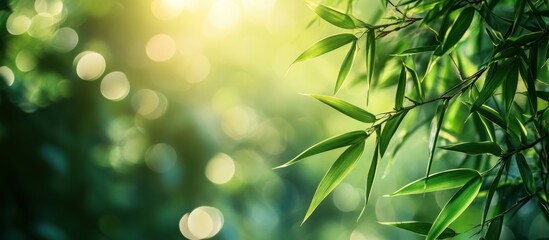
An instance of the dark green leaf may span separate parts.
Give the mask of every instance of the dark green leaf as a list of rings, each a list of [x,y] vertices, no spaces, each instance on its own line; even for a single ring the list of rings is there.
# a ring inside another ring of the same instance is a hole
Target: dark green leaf
[[[399,113],[390,117],[390,118],[385,125],[385,126],[380,137],[379,147],[380,157],[382,158],[389,144],[392,137],[398,128],[400,124],[406,115],[408,111],[409,110],[404,110]]]
[[[406,185],[388,196],[395,196],[417,194],[422,194],[428,192],[440,191],[460,187],[479,174],[477,171],[470,169],[453,169],[433,174],[428,177],[428,181],[426,183],[426,177],[416,180]]]
[[[513,102],[517,87],[518,83],[518,68],[516,61],[514,61],[514,63],[506,76],[506,77],[502,86],[503,90],[502,95],[504,103],[504,107],[506,115],[508,115],[510,111]]]
[[[334,93],[335,94],[337,93],[342,85],[346,79],[352,67],[355,58],[356,48],[356,41],[354,41],[350,49],[342,63],[337,79],[335,88]]]
[[[364,148],[364,140],[351,146],[346,150],[341,155],[334,163],[327,172],[325,176],[324,176],[315,192],[310,205],[304,218],[303,222],[305,222],[323,200],[334,188],[338,186],[341,181],[346,177],[355,166],[363,152]]]
[[[484,226],[492,200],[493,197],[495,192],[498,187],[499,182],[505,168],[502,164],[499,169],[494,179],[491,184],[487,194],[482,217],[481,221],[481,225]]]
[[[376,120],[376,116],[358,107],[338,98],[334,97],[314,94],[309,95],[325,104],[350,117],[362,122],[371,123]]]
[[[504,129],[508,128],[507,127],[506,123],[497,111],[490,107],[486,105],[481,105],[476,111],[481,115],[490,121],[494,123]],[[468,104],[466,105],[470,106],[472,105]]]
[[[491,154],[496,156],[500,156],[502,151],[498,144],[490,141],[486,141],[482,142],[466,142],[451,144],[445,146],[441,146],[440,148],[448,150],[461,152],[466,153],[470,155]]]
[[[360,142],[364,141],[368,135],[362,129],[357,131],[349,132],[344,134],[333,137],[325,140],[312,146],[298,155],[296,157],[284,164],[275,168],[275,169],[280,168],[286,167],[295,163],[307,157],[315,155],[324,152],[350,145]]]
[[[536,190],[536,184],[531,170],[526,161],[525,157],[520,153],[519,153],[514,156],[524,185],[528,193],[532,195],[535,194]]]
[[[404,64],[401,69],[401,70],[397,87],[397,90],[395,96],[395,109],[398,110],[402,108],[405,94],[406,86],[406,70]]]
[[[368,93],[367,98],[368,96],[367,102],[369,102],[369,91],[371,90],[375,64],[375,31],[371,30],[370,30],[367,35],[366,48],[366,58],[368,77]]]
[[[393,56],[408,56],[417,54],[422,53],[433,51],[437,48],[437,45],[434,45],[430,46],[426,46],[418,47],[410,49],[405,50],[399,53],[393,54]]]
[[[444,118],[448,105],[448,101],[445,101],[441,106],[439,110],[438,116],[435,118],[433,118],[429,140],[429,154],[426,175],[426,177],[430,176],[429,175],[433,159],[436,145],[437,141]],[[428,178],[425,180],[428,181]]]
[[[300,55],[293,63],[307,60],[321,55],[341,47],[347,44],[357,40],[356,36],[352,34],[336,34],[338,35],[333,35],[323,39],[314,44]]]
[[[309,0],[305,0],[306,4],[319,16],[323,19],[335,26],[346,29],[363,28],[371,28],[374,27],[361,21],[350,15],[341,12],[337,10],[315,2]]]
[[[439,52],[435,51],[435,55],[441,56],[449,52],[460,40],[464,36],[470,25],[474,17],[475,9],[470,7],[463,10],[450,28],[447,32],[442,43],[441,47]]]
[[[502,228],[503,224],[503,217],[498,217],[491,222],[489,227],[485,235],[485,240],[499,240],[500,238]]]
[[[544,36],[545,33],[541,31],[537,32],[534,32],[518,36],[519,37],[512,37],[507,40],[503,45],[499,46],[498,45],[498,49],[502,49],[510,47],[521,47],[537,40]]]
[[[537,95],[535,83],[537,74],[537,54],[538,50],[536,45],[530,49],[530,64],[527,68],[523,63],[519,63],[519,67],[522,77],[524,83],[527,89],[528,98],[532,112],[535,113],[537,110]]]
[[[490,98],[497,87],[506,79],[508,74],[511,67],[511,61],[505,61],[500,64],[494,64],[488,71],[484,85],[482,89],[477,98],[473,104],[471,108],[471,112],[477,111],[480,106],[486,102],[488,98]]]
[[[420,100],[423,100],[423,95],[424,97],[422,85],[417,73],[414,68],[410,66],[405,64],[406,69],[407,69],[410,74],[412,78],[414,83],[414,87],[418,96]]]
[[[415,221],[407,221],[403,222],[379,222],[380,224],[392,226],[407,230],[421,235],[425,236],[428,234],[429,230],[432,226],[432,223]],[[442,239],[451,238],[457,235],[457,234],[454,230],[450,228],[446,228],[438,237],[437,239]]]
[[[478,193],[481,187],[482,183],[482,178],[479,173],[469,181],[459,190],[452,197],[443,208],[437,217],[427,235],[426,240],[433,240],[440,236],[448,226],[460,216],[473,201]]]
[[[536,91],[536,93],[537,97],[541,99],[549,102],[549,92],[543,91]]]
[[[480,122],[484,128],[488,136],[490,141],[496,141],[496,137],[495,130],[493,122],[490,121],[485,118],[486,117],[481,116],[479,112],[477,112],[475,116],[480,120]],[[480,132],[480,128],[481,127],[477,128]]]

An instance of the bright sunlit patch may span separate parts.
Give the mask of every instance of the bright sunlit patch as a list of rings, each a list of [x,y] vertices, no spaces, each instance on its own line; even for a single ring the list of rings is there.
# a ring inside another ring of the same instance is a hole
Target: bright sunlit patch
[[[182,234],[186,237],[190,239],[203,239],[210,238],[216,235],[221,229],[224,223],[224,219],[222,214],[217,208],[206,206],[202,206],[195,209],[189,214],[185,214],[181,219],[179,223],[179,227]]]
[[[20,35],[28,31],[32,22],[31,23],[31,19],[24,15],[21,15],[17,13],[12,13],[8,18],[6,23],[6,27],[8,32],[13,35]]]
[[[241,13],[240,8],[233,0],[219,0],[214,2],[211,8],[208,16],[211,25],[217,28],[222,29],[229,29],[235,26],[238,22],[240,18]]]
[[[63,2],[60,0],[35,0],[35,2],[34,7],[37,13],[47,13],[53,15],[51,16],[55,16],[61,13],[63,9]]]
[[[368,238],[361,232],[357,230],[353,230],[351,234],[349,239],[352,240],[367,240]]]
[[[36,56],[35,58],[34,54],[29,51],[25,50],[21,50],[17,55],[15,59],[16,66],[20,71],[24,72],[28,72],[32,70],[36,67],[37,63]]]
[[[361,198],[360,193],[351,185],[347,183],[341,183],[334,191],[333,198],[334,204],[340,211],[345,212],[349,212],[355,210],[359,205]]]
[[[190,57],[197,54],[202,50],[203,46],[203,42],[196,38],[195,36],[191,35],[186,35],[181,37],[177,39],[178,45],[178,49],[181,54],[186,57]]]
[[[132,105],[135,111],[140,115],[146,118],[151,119],[155,119],[163,115],[166,111],[168,102],[166,97],[160,93],[149,89],[143,89],[138,91],[133,95],[132,100]]]
[[[184,9],[192,9],[197,6],[196,0],[154,0],[151,4],[151,11],[155,17],[161,20],[167,20],[175,18],[179,16]]]
[[[54,36],[51,42],[51,46],[56,50],[59,52],[64,53],[68,52],[75,48],[78,43],[79,39],[77,32],[73,29],[68,27],[64,27],[59,29],[54,33]]]
[[[119,71],[115,71],[110,73],[105,76],[101,82],[100,89],[103,96],[108,99],[115,101],[119,101],[123,99],[128,95],[130,88],[130,84],[125,74]]]
[[[0,77],[3,78],[7,86],[10,86],[14,83],[15,77],[13,72],[10,68],[6,66],[2,66],[1,68],[0,66]]]
[[[276,0],[242,0],[242,3],[245,10],[251,12],[266,10],[271,10],[276,2]]]
[[[101,54],[95,52],[87,51],[78,55],[75,59],[77,61],[76,68],[76,72],[79,77],[84,80],[95,80],[99,78],[105,70],[106,64],[105,60]]]
[[[177,155],[175,149],[171,146],[165,143],[160,143],[152,146],[146,151],[145,156],[145,161],[148,167],[152,170],[159,173],[163,173],[171,169],[175,164],[177,159]]]
[[[226,154],[222,153],[219,153],[213,157],[208,163],[206,170],[206,177],[212,182],[216,184],[222,184],[226,183],[231,180],[234,175],[235,171],[235,166],[234,162],[232,158]]]
[[[172,37],[168,35],[164,34],[159,34],[154,36],[147,42],[146,49],[147,56],[153,61],[162,62],[169,60],[173,57],[177,49],[176,44]]]
[[[205,56],[200,54],[192,58],[188,65],[186,69],[186,77],[187,81],[191,83],[195,83],[200,82],[207,78],[209,74],[211,67],[209,59]]]
[[[240,106],[231,108],[223,113],[221,123],[223,132],[228,136],[236,140],[238,140],[248,136],[256,128],[257,122],[257,116],[255,111],[251,108],[244,106]]]

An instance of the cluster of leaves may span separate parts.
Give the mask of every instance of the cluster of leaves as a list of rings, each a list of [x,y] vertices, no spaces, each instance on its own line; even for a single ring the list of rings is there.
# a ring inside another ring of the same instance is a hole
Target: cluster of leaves
[[[355,166],[363,153],[366,140],[375,134],[375,148],[366,180],[366,204],[370,196],[379,162],[386,155],[394,156],[413,132],[427,125],[430,129],[426,175],[387,196],[391,197],[455,189],[459,189],[448,201],[433,222],[408,221],[383,223],[425,235],[427,239],[448,238],[459,234],[448,227],[475,201],[485,201],[479,225],[474,227],[485,239],[499,239],[504,217],[531,201],[535,202],[545,217],[549,219],[548,185],[549,109],[548,43],[549,39],[549,2],[542,0],[460,0],[402,0],[395,4],[389,0],[382,1],[387,13],[383,24],[369,24],[352,15],[353,0],[348,1],[346,12],[318,3],[306,0],[307,5],[322,19],[336,27],[353,31],[324,38],[303,52],[293,63],[313,58],[350,44],[350,48],[341,65],[334,89],[334,95],[339,91],[350,73],[361,45],[366,62],[366,74],[361,75],[368,86],[368,92],[375,88],[396,86],[393,110],[375,115],[344,100],[331,96],[311,94],[312,97],[346,115],[367,125],[366,129],[345,133],[325,140],[311,147],[280,167],[286,167],[313,155],[339,148],[348,147],[328,170],[318,187],[303,221],[307,220],[321,202],[346,176]],[[465,156],[459,165],[442,172],[430,173],[436,149],[455,152],[452,156]],[[386,154],[393,136],[399,128],[406,128],[407,133],[394,148],[391,154]],[[394,71],[394,62],[401,66],[399,74],[390,74],[384,79],[379,72]],[[409,115],[414,115],[413,124],[401,124]],[[391,52],[379,52],[381,43]],[[423,116],[425,121],[416,121]],[[382,41],[388,37],[393,41]],[[439,146],[442,141],[449,144]]]

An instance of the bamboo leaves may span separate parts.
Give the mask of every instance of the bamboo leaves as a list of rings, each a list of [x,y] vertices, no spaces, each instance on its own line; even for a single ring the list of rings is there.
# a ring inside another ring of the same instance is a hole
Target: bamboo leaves
[[[371,28],[374,26],[367,24],[351,15],[343,13],[337,10],[332,8],[315,2],[310,0],[305,0],[306,4],[320,17],[326,21],[338,27],[346,29],[363,28]]]
[[[375,115],[372,114],[363,109],[358,107],[338,98],[334,97],[314,94],[309,95],[313,97],[323,103],[350,117],[362,122],[367,123],[373,123],[376,119]]]
[[[386,195],[390,197],[405,195],[418,194],[422,194],[428,192],[440,191],[460,187],[473,178],[479,174],[477,171],[469,169],[454,169],[445,171],[433,174],[428,177],[428,182],[426,181],[427,177],[422,178],[412,182],[403,187],[391,194]]]
[[[441,146],[440,148],[448,150],[462,152],[471,155],[487,154],[491,154],[496,156],[500,156],[503,150],[496,143],[488,141],[482,142],[466,142],[454,144],[450,144],[445,146]]]
[[[432,226],[432,223],[416,221],[407,221],[403,222],[379,222],[380,224],[392,226],[407,230],[416,233],[420,235],[427,236],[428,233]],[[439,239],[443,239],[455,237],[457,234],[454,230],[450,228],[447,228],[443,230],[443,232],[436,238]]]
[[[353,42],[349,51],[343,61],[339,71],[334,91],[335,95],[339,90],[347,77],[352,67],[355,58],[357,46],[356,41],[353,41]]]
[[[459,42],[466,32],[472,22],[475,13],[475,9],[471,7],[464,9],[460,14],[448,31],[447,30],[442,43],[439,47],[434,53],[437,56],[441,56],[451,51],[455,45]]]
[[[336,34],[338,35],[333,35],[323,39],[314,44],[297,57],[294,63],[307,60],[324,54],[339,48],[347,44],[357,40],[356,36],[352,34]]]

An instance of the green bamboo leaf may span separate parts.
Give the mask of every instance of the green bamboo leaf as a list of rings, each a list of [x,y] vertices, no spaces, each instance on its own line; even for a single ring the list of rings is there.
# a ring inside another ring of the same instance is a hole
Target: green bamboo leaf
[[[309,0],[305,0],[306,4],[320,17],[326,21],[338,27],[346,29],[363,28],[371,28],[374,26],[369,25],[354,17],[327,6]]]
[[[537,97],[548,102],[549,102],[549,92],[543,91],[536,91],[536,93]]]
[[[514,156],[524,185],[527,191],[530,195],[534,195],[536,192],[536,184],[531,170],[526,161],[525,157],[520,153],[519,153]]]
[[[323,103],[350,117],[362,122],[367,123],[373,123],[376,119],[375,115],[372,114],[361,108],[335,97],[313,94],[309,95],[313,97]]]
[[[499,169],[494,179],[491,184],[487,194],[483,211],[483,214],[481,220],[481,225],[483,228],[488,214],[488,213],[494,194],[498,187],[499,182],[505,168],[502,164]]]
[[[498,46],[498,50],[510,47],[521,47],[530,43],[538,40],[543,37],[546,33],[542,31],[537,31],[539,32],[534,32],[522,35],[515,37],[511,37],[500,46]]]
[[[366,186],[365,205],[368,203],[376,173],[379,158],[378,155],[379,146],[379,142],[381,131],[379,127],[376,130],[377,137],[376,144],[375,148],[370,167],[368,172]]]
[[[438,137],[439,137],[440,130],[442,127],[445,114],[448,107],[448,101],[444,101],[444,102],[441,106],[437,117],[433,119],[429,140],[429,154],[427,167],[426,176],[427,178],[429,175],[434,155],[436,145]],[[428,178],[426,180],[427,183]]]
[[[343,147],[348,146],[360,142],[364,141],[368,136],[365,131],[360,130],[351,132],[339,135],[325,140],[312,146],[301,153],[286,163],[274,168],[276,169],[286,167],[295,163],[305,158],[324,152]]]
[[[482,142],[466,142],[451,144],[444,146],[440,146],[440,148],[447,150],[462,152],[470,155],[491,154],[497,156],[501,156],[502,150],[499,145],[493,142],[489,141],[484,141]]]
[[[531,109],[534,114],[537,112],[537,98],[538,98],[535,84],[537,73],[537,52],[538,54],[537,46],[533,46],[530,50],[530,65],[526,67],[525,63],[520,63],[518,64],[521,75],[524,83],[527,89],[527,94]]]
[[[484,238],[486,240],[499,240],[500,238],[502,228],[503,224],[503,217],[498,217],[491,222],[487,231]]]
[[[486,132],[489,138],[489,140],[493,142],[496,141],[496,136],[494,124],[488,120],[484,117],[480,115],[481,114],[477,112],[474,116],[478,119],[479,119],[482,126]],[[481,127],[477,128],[480,132],[480,128]]]
[[[452,197],[443,208],[437,217],[427,235],[426,240],[433,240],[440,236],[448,226],[460,216],[473,201],[480,190],[482,183],[482,177],[478,174],[477,174],[461,188]]]
[[[389,144],[392,137],[398,128],[400,124],[406,115],[408,111],[409,110],[404,110],[399,113],[390,117],[386,123],[384,127],[380,137],[379,148],[379,153],[381,158],[383,158],[383,156]]]
[[[512,64],[512,69],[510,69],[502,85],[503,89],[502,95],[504,103],[504,107],[506,115],[508,115],[510,111],[513,102],[517,87],[518,83],[518,74],[517,61],[514,61],[514,64]]]
[[[473,104],[471,108],[471,112],[477,111],[480,106],[490,98],[497,87],[506,79],[508,74],[511,67],[511,61],[507,60],[502,62],[499,64],[494,64],[488,71],[484,85],[482,89],[477,98]]]
[[[428,234],[429,230],[432,226],[432,223],[427,222],[413,221],[405,221],[403,222],[379,222],[380,224],[392,226],[413,232],[423,236],[425,236]],[[455,237],[457,234],[454,230],[450,228],[446,228],[437,238],[438,239],[443,239]]]
[[[413,67],[406,64],[405,65],[405,66],[407,70],[410,74],[413,80],[414,84],[414,89],[416,90],[416,94],[417,94],[420,100],[423,100],[423,96],[424,96],[422,87],[420,79],[417,73]]]
[[[321,181],[313,197],[310,205],[302,223],[304,223],[328,194],[339,185],[339,184],[350,172],[355,166],[363,152],[364,148],[364,140],[351,146],[341,154],[341,155],[334,163],[327,172]]]
[[[399,53],[393,54],[391,55],[394,56],[398,56],[400,57],[405,56],[409,56],[427,52],[434,51],[437,47],[437,45],[432,45],[430,46],[423,46],[405,50]]]
[[[397,90],[395,96],[395,109],[398,110],[402,108],[403,106],[403,102],[405,94],[406,84],[406,70],[404,64],[401,69],[401,70],[397,87]]]
[[[357,47],[356,45],[356,41],[353,41],[353,42],[350,49],[342,63],[337,79],[336,84],[334,91],[334,94],[336,94],[346,79],[352,67],[355,57]]]
[[[497,111],[490,107],[486,105],[481,105],[476,111],[482,116],[497,125],[504,129],[508,128],[507,127],[506,123]],[[473,106],[471,104],[465,103],[468,107],[469,107]]]
[[[448,31],[447,31],[441,46],[440,51],[435,51],[435,55],[441,56],[449,52],[461,39],[465,34],[469,27],[474,17],[475,9],[471,7],[464,9],[460,14]]]
[[[376,49],[375,41],[376,43],[375,35],[375,31],[371,30],[370,30],[367,35],[366,56],[367,61],[368,81],[368,86],[371,87],[371,82],[373,78],[374,71],[375,65],[375,47]]]
[[[299,56],[297,58],[292,64],[319,56],[326,53],[341,47],[347,44],[357,40],[356,36],[352,34],[336,34],[338,35],[333,35],[323,39],[319,41],[305,51]]]
[[[455,188],[460,187],[479,174],[477,171],[470,169],[453,169],[433,174],[428,177],[428,182],[426,177],[416,180],[406,185],[393,193],[385,196],[391,197],[403,195],[422,194],[428,192],[432,192],[446,190]]]

